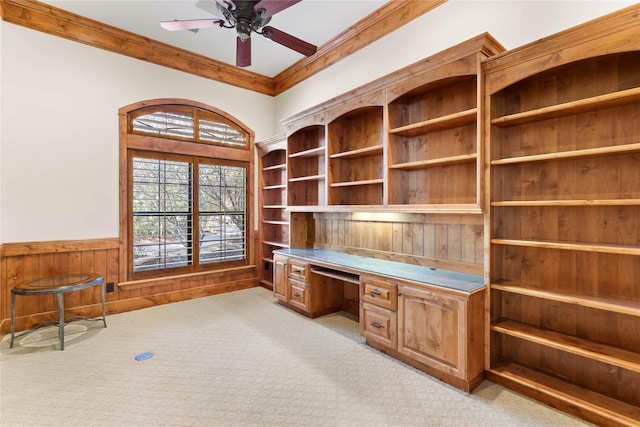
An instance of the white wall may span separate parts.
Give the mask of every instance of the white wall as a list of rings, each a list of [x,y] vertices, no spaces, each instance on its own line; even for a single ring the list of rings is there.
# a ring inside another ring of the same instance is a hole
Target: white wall
[[[489,33],[508,49],[512,49],[630,5],[636,3],[632,1],[600,0],[574,0],[570,1],[534,0],[527,1],[450,0],[444,4],[310,78],[276,97],[275,128],[284,131],[279,121],[299,112],[436,53],[485,32]]]
[[[212,105],[234,116],[255,131],[257,141],[274,134],[272,113],[274,98],[158,66],[3,22],[0,28],[0,49],[2,60],[0,79],[1,102],[0,119],[0,243],[118,237],[118,108],[143,100],[158,98],[185,98]]]
[[[2,122],[3,100],[2,91],[2,53],[2,31],[4,23],[0,18],[0,164],[1,166],[2,160],[2,137],[3,133]],[[1,237],[2,235],[2,194],[3,172],[0,166],[0,244],[2,241]]]
[[[120,107],[146,99],[161,98],[185,98],[216,106],[241,120],[255,131],[257,141],[282,132],[280,120],[479,34],[488,31],[508,48],[513,48],[629,5],[631,1],[472,1],[450,0],[445,4],[275,98],[255,93],[83,45],[3,22],[0,29],[0,243],[114,237],[118,236],[118,125],[117,112]]]

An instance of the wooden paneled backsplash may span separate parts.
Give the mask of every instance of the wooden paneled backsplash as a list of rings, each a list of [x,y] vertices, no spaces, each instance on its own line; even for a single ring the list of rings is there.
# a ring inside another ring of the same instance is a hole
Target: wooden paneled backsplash
[[[314,247],[341,251],[397,261],[437,267],[483,275],[484,246],[483,215],[445,214],[381,213],[315,213],[314,217],[315,229],[315,240]]]
[[[10,325],[10,290],[16,284],[49,276],[93,272],[102,275],[106,282],[117,283],[118,265],[118,239],[98,239],[92,240],[19,243],[3,244],[1,258],[3,274],[0,283],[2,331],[6,333]],[[45,320],[57,319],[57,304],[55,295],[44,295],[40,296],[16,296],[16,320],[17,330],[23,330]],[[93,287],[65,295],[65,308],[73,315],[82,315],[97,316],[100,312],[100,287]],[[118,300],[117,286],[115,292],[107,294],[107,301]]]

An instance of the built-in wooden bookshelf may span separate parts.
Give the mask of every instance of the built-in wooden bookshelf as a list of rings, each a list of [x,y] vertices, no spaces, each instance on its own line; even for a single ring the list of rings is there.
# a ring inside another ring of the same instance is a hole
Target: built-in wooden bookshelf
[[[329,188],[329,205],[384,205],[383,192],[383,105],[376,105],[357,109],[344,114],[332,121],[328,126]]]
[[[287,201],[287,159],[285,134],[257,143],[260,158],[259,163],[260,174],[259,178],[260,192],[260,262],[258,263],[261,283],[265,286],[272,288],[274,271],[273,249],[289,248],[289,238],[290,216],[286,209]]]
[[[513,51],[484,65],[487,82],[486,119],[489,139],[488,160],[488,198],[490,202],[488,276],[490,283],[489,353],[487,371],[491,379],[600,425],[638,425],[640,419],[640,295],[640,162],[640,28],[637,24],[638,5]]]
[[[295,211],[353,211],[372,210],[426,212],[482,213],[483,190],[481,121],[479,104],[483,93],[483,79],[479,78],[481,61],[505,50],[491,35],[485,33],[303,112],[284,121],[288,136],[289,174],[289,209]]]
[[[478,113],[479,86],[477,75],[479,64],[474,69],[464,70],[467,74],[427,83],[399,96],[389,103],[389,203],[395,205],[467,205],[473,208],[479,207],[481,194],[478,187],[479,155]]]
[[[288,205],[305,207],[316,206],[322,206],[326,204],[326,166],[325,125],[310,125],[299,130],[288,137],[288,159],[287,163],[288,177]]]

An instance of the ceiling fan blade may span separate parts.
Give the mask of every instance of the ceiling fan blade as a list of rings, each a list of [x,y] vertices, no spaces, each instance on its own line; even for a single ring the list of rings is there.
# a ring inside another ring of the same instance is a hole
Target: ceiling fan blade
[[[161,26],[165,29],[171,31],[190,30],[215,27],[216,26],[221,26],[225,21],[218,19],[197,19],[195,20],[181,20],[167,21],[161,22]]]
[[[264,19],[270,17],[275,14],[301,1],[302,0],[260,0],[254,7],[254,11],[260,15]]]
[[[310,56],[316,53],[317,47],[296,37],[275,28],[268,26],[263,28],[263,35],[268,38],[273,40],[273,41],[298,52],[306,56]]]
[[[214,0],[198,0],[196,4],[196,7],[208,13],[216,16],[220,16],[222,19],[222,16],[219,10],[218,4],[220,4],[220,3]]]
[[[215,0],[216,2],[226,9],[230,10],[234,10],[237,8],[236,7],[235,3],[231,0]]]
[[[247,67],[251,65],[251,38],[246,39],[244,43],[238,35],[237,39],[236,54],[236,66],[241,67]]]

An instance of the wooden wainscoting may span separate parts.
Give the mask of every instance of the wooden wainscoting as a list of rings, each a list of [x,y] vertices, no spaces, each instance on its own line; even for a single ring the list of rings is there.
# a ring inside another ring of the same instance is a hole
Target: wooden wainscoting
[[[10,333],[10,290],[17,283],[55,275],[94,272],[103,276],[106,283],[114,283],[113,291],[106,294],[107,313],[112,314],[257,286],[258,280],[255,265],[189,275],[182,275],[168,278],[131,282],[121,282],[118,277],[119,267],[119,244],[117,238],[21,243],[8,243],[0,246],[0,334]],[[57,319],[57,305],[55,294],[41,296],[16,296],[16,330],[27,330],[40,322]],[[78,315],[95,316],[100,315],[100,287],[93,287],[65,295],[65,311],[67,317]]]
[[[476,274],[483,274],[484,247],[483,214],[433,214],[377,212],[375,213],[314,213],[315,233],[314,248],[338,250],[349,253]]]
[[[2,322],[1,330],[2,334],[10,332],[10,290],[16,284],[49,276],[87,272],[94,272],[102,275],[106,282],[117,283],[118,265],[118,238],[105,239],[17,243],[2,244],[0,261],[3,267],[3,273],[0,279],[0,311]],[[57,319],[57,304],[55,295],[44,295],[40,296],[16,296],[16,330],[24,330],[44,321]],[[69,316],[76,315],[98,316],[100,312],[100,287],[93,287],[65,295],[65,306]],[[107,293],[107,301],[118,300],[118,292]]]

